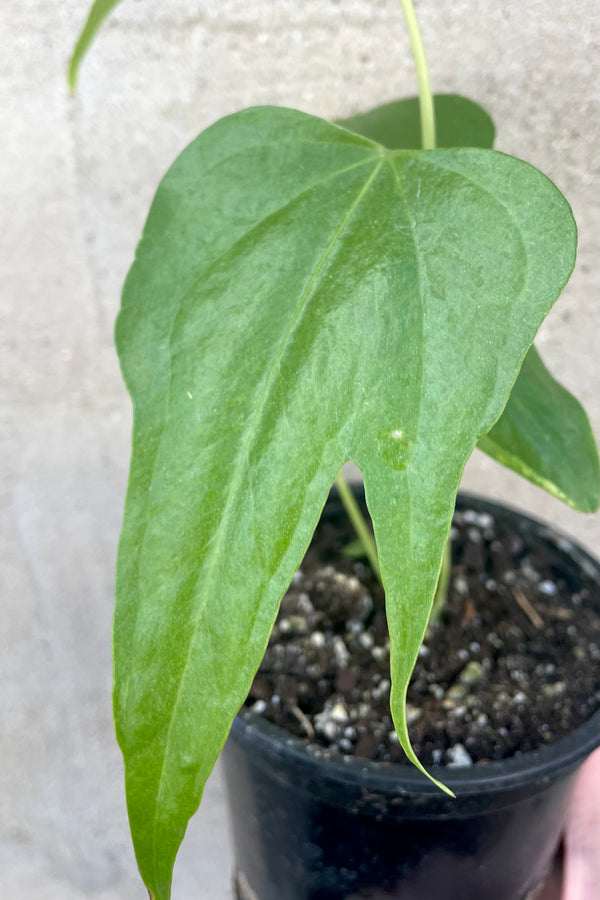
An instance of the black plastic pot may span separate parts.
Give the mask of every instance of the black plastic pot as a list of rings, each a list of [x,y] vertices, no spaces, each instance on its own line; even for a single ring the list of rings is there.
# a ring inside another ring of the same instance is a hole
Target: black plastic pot
[[[352,757],[323,761],[302,741],[244,709],[236,719],[224,751],[237,868],[236,883],[239,900],[473,900],[524,900],[543,879],[559,841],[567,805],[578,767],[600,743],[600,712],[568,737],[548,747],[500,762],[465,768],[432,768],[432,772],[456,793],[456,800],[442,793],[412,767],[369,762]],[[516,531],[556,536],[545,526],[504,508],[464,495],[457,504],[507,518]],[[587,574],[600,576],[600,565],[580,548],[559,539],[556,553],[575,561]]]

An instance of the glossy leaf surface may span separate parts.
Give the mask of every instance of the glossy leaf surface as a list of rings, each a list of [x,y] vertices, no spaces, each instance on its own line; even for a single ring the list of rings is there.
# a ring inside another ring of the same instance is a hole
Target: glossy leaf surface
[[[503,414],[491,433],[480,441],[479,448],[498,461],[579,511],[590,512],[598,508],[599,481],[598,452],[589,421],[579,402],[555,380],[543,364],[536,350],[532,348],[523,365]],[[420,147],[421,134],[418,98],[414,97],[384,105],[339,123],[348,129],[380,143],[389,149],[411,149]],[[494,125],[488,114],[474,102],[457,95],[435,95],[434,100],[439,147],[477,147],[492,148],[494,139]]]
[[[281,597],[304,554],[337,470],[348,459],[361,468],[384,580],[391,637],[392,713],[401,742],[414,763],[404,716],[406,688],[425,629],[462,470],[476,442],[497,420],[539,325],[568,278],[575,256],[575,229],[568,203],[545,177],[527,164],[488,150],[389,151],[323,121],[288,109],[258,108],[233,115],[209,128],[180,156],[160,185],[124,290],[116,337],[124,375],[134,403],[133,456],[119,559],[115,627],[115,712],[118,736],[125,758],[129,813],[139,866],[147,886],[159,900],[169,897],[172,866],[188,820],[264,652]]]
[[[69,64],[68,79],[71,91],[75,92],[81,62],[95,38],[103,22],[114,8],[118,5],[121,0],[95,0],[91,8],[86,22],[78,38]]]

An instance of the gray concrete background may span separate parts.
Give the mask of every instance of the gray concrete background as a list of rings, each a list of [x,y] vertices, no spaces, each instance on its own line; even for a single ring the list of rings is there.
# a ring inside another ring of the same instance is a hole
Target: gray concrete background
[[[277,103],[332,117],[347,115],[416,90],[408,45],[397,0],[319,0],[125,1],[108,22],[83,69],[78,97],[67,96],[63,71],[87,4],[70,0],[2,0],[0,208],[2,217],[1,384],[2,593],[0,775],[0,896],[26,900],[143,899],[130,848],[121,785],[122,774],[110,717],[110,630],[114,558],[126,479],[130,407],[119,377],[111,335],[120,289],[157,181],[182,147],[215,118],[250,104]],[[539,346],[552,371],[586,403],[596,432],[600,433],[600,372],[597,359],[599,258],[600,28],[597,0],[548,4],[545,0],[493,2],[421,0],[418,4],[435,91],[463,93],[486,106],[498,125],[497,147],[536,164],[556,181],[573,205],[581,232],[577,273],[541,332]],[[218,771],[181,852],[175,883],[175,900],[220,900],[229,897],[229,850]],[[465,485],[554,520],[593,549],[600,544],[600,518],[578,516],[480,456],[467,467]]]

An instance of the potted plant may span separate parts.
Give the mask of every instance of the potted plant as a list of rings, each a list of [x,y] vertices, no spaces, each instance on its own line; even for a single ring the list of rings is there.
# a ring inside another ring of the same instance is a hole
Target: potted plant
[[[562,831],[565,811],[580,764],[598,743],[600,697],[594,672],[600,635],[597,613],[599,566],[546,526],[486,501],[459,494],[453,529],[454,579],[438,621],[428,627],[408,693],[407,715],[416,752],[432,773],[455,792],[455,799],[443,794],[407,764],[389,716],[389,653],[382,594],[368,566],[342,557],[352,535],[338,499],[329,501],[310,549],[282,602],[272,637],[245,707],[235,720],[224,754],[234,839],[238,896],[288,900],[317,897],[472,898],[484,896],[500,900],[529,896],[545,876]]]
[[[419,75],[420,97],[338,125],[292,110],[258,107],[227,117],[206,130],[176,160],[158,190],[124,289],[115,340],[134,407],[132,464],[118,565],[114,636],[115,720],[125,762],[128,809],[138,864],[152,898],[169,898],[173,865],[185,828],[264,654],[280,601],[305,555],[334,479],[384,586],[390,637],[391,711],[398,741],[421,776],[413,806],[433,806],[445,821],[455,803],[446,775],[431,777],[411,747],[406,710],[407,690],[447,557],[446,549],[461,471],[476,445],[578,508],[590,511],[598,506],[598,458],[585,413],[548,373],[531,343],[575,264],[576,230],[568,204],[547,178],[526,163],[490,150],[494,132],[485,113],[461,98],[436,98],[440,139],[436,150],[434,105],[420,36],[410,0],[403,2]],[[361,468],[376,548],[338,472],[349,459]],[[551,813],[564,806],[569,774],[595,741],[587,733],[560,772],[557,791],[547,800]],[[84,51],[113,2],[96,2],[74,55],[72,79]],[[373,818],[386,815],[369,796],[380,775],[366,773],[361,795]],[[558,833],[556,821],[532,870],[538,878]],[[321,884],[298,896],[334,897],[334,887]],[[282,754],[259,739],[260,750],[274,767]],[[544,803],[537,787],[530,804],[532,815]],[[298,780],[314,779],[310,759]],[[253,897],[257,887],[241,882],[238,889]],[[422,150],[415,147],[416,122],[422,131]],[[482,793],[466,790],[468,808]],[[396,778],[396,800],[405,796]],[[518,779],[510,789],[527,791]]]

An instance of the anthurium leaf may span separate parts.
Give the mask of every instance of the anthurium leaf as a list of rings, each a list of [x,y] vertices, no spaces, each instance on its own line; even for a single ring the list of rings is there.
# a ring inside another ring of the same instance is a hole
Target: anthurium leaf
[[[250,109],[214,124],[179,157],[159,187],[124,292],[116,334],[123,372],[134,403],[133,454],[118,568],[114,645],[116,724],[125,760],[129,812],[139,868],[154,897],[169,898],[173,862],[187,822],[263,654],[280,599],[305,552],[337,470],[349,459],[361,468],[379,552],[391,635],[392,710],[399,739],[414,762],[404,715],[406,688],[427,622],[462,469],[477,441],[498,419],[534,334],[569,276],[575,255],[575,229],[568,203],[542,174],[521,161],[487,150],[389,151],[321,120],[288,109]]]
[[[597,447],[587,416],[578,401],[552,377],[543,364],[536,350],[532,348],[526,358],[504,412],[490,434],[481,439],[479,447],[498,462],[510,468],[571,506],[583,512],[591,512],[598,508],[599,477]],[[419,100],[415,97],[386,104],[338,123],[348,129],[382,144],[389,149],[409,149],[421,147]],[[494,125],[488,114],[474,102],[457,95],[436,95],[434,99],[438,145],[442,147],[493,147]]]
[[[422,145],[419,103],[417,96],[391,102],[355,116],[337,121],[340,126],[370,139],[390,149],[419,149]],[[436,141],[438,146],[446,148],[461,147],[478,147],[492,149],[495,131],[492,119],[484,109],[474,102],[461,95],[434,95],[434,107],[436,123]]]
[[[68,80],[71,91],[75,91],[81,62],[95,38],[103,22],[121,0],[95,0],[91,8],[86,22],[78,38],[71,58],[69,63]]]
[[[599,506],[599,470],[598,451],[588,418],[580,403],[561,385],[549,373],[536,349],[532,346],[526,357],[503,414],[488,434],[481,438],[478,445],[480,449],[581,512],[594,512]]]

